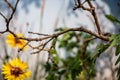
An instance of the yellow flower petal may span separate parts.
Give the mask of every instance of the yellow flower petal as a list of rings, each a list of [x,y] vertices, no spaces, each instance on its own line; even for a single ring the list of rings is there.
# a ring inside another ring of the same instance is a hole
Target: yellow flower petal
[[[24,45],[26,45],[26,41],[21,39],[18,39],[11,34],[8,34],[7,39],[6,37],[6,41],[9,47],[10,46],[13,48],[19,48],[19,49],[23,48],[23,50],[27,49],[27,46]],[[17,33],[19,34],[15,34],[19,37],[25,38],[24,37],[21,33]]]

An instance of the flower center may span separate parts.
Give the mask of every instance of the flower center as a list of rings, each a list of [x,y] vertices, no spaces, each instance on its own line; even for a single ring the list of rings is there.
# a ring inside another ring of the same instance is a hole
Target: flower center
[[[11,71],[11,75],[15,75],[13,76],[17,77],[21,74],[23,73],[21,69],[18,67],[12,67]]]
[[[16,39],[15,37],[15,43],[20,43],[19,39]]]

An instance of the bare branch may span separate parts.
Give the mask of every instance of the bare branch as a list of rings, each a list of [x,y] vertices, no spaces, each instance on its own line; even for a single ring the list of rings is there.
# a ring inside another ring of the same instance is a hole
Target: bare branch
[[[100,39],[107,41],[109,41],[109,38],[107,36],[99,35],[93,32],[92,31],[85,28],[81,26],[82,27],[76,28],[70,28],[64,31],[53,34],[50,36],[48,36],[40,38],[24,38],[18,37],[18,39],[21,39],[29,41],[40,41],[54,37],[52,38],[54,38],[59,36],[70,31],[81,31],[92,35]]]
[[[13,11],[14,7],[11,5],[12,4],[7,1],[9,0],[4,0],[8,5],[11,9],[12,8]]]
[[[95,8],[91,2],[90,0],[85,0],[82,4],[80,0],[77,0],[77,4],[78,2],[77,6],[75,5],[76,6],[72,9],[75,10],[79,8],[83,8],[81,9],[89,11],[92,15],[95,21],[96,27],[99,35],[103,35],[102,34],[98,20],[95,10]],[[90,7],[91,8],[87,8],[84,6],[83,5],[86,1]]]
[[[92,3],[88,0],[86,0],[88,3],[91,9],[92,8],[93,8],[92,12],[91,12],[93,17],[95,21],[98,32],[99,35],[103,35],[102,34],[98,20],[95,10],[95,9]]]
[[[9,31],[9,26],[11,19],[12,19],[17,7],[19,0],[17,0],[17,1],[14,8],[11,10],[13,10],[11,15],[10,16],[10,17],[7,21],[7,22],[6,26],[8,31]]]
[[[17,0],[14,8],[12,6],[8,1],[9,0],[4,0],[8,5],[8,6],[12,8],[12,15],[11,13],[10,18],[7,19],[0,11],[0,15],[5,19],[6,23],[6,30],[4,31],[0,31],[0,33],[4,33],[9,32],[13,34],[15,36],[16,36],[15,33],[9,30],[9,26],[11,19],[12,21],[13,16],[16,11],[16,10],[19,0]]]
[[[7,20],[7,19],[0,11],[0,15],[5,19],[6,22]]]
[[[50,36],[52,35],[45,34],[34,32],[29,32],[27,33],[34,34],[45,36]]]

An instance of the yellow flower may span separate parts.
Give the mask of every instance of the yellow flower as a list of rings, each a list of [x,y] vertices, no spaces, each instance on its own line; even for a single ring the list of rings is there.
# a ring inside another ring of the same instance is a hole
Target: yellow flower
[[[10,46],[13,48],[19,48],[19,49],[23,48],[23,46],[25,50],[26,48],[28,47],[24,45],[26,45],[26,41],[21,39],[17,39],[17,38],[12,35],[14,34],[8,34],[6,41],[9,47]],[[23,38],[25,37],[20,33],[19,33],[15,36]],[[24,46],[25,46],[26,47],[24,47]]]
[[[23,80],[30,77],[31,73],[30,69],[29,71],[28,68],[28,64],[27,63],[22,61],[18,58],[16,58],[7,63],[3,65],[2,70],[2,74],[3,74],[5,79],[8,80]]]

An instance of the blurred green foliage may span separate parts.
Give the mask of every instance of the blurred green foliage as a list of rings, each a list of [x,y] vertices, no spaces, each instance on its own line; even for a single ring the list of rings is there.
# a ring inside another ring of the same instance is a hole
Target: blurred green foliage
[[[89,49],[88,48],[95,43],[96,43],[95,37],[87,33],[81,32],[70,31],[63,34],[58,38],[59,37],[54,37],[54,39],[52,39],[52,45],[49,51],[48,61],[47,62],[45,66],[45,69],[47,73],[46,80],[94,80],[95,75],[96,77],[96,72],[94,68],[95,66],[95,62],[97,58],[98,57],[105,51],[110,47],[114,47],[116,48],[115,53],[116,57],[117,55],[117,61],[116,59],[115,65],[118,65],[120,62],[120,34],[110,34],[109,39],[108,43],[104,42],[97,43],[97,45],[95,51],[93,51]],[[120,24],[120,21],[118,19],[111,15],[106,15],[107,18],[111,21],[115,23]],[[61,47],[64,54],[66,57],[64,58],[60,57],[61,53],[58,53],[57,49],[61,49]],[[67,30],[69,28],[63,27],[65,28],[61,28],[54,30],[57,32],[59,32]],[[118,80],[120,80],[120,65],[117,70],[117,74]],[[10,57],[8,56],[6,56],[6,59]],[[4,62],[6,61],[4,60],[3,60]],[[37,74],[36,71],[35,74]],[[56,45],[57,44],[59,45]]]
[[[116,47],[115,55],[118,56],[118,57],[115,64],[116,66],[120,61],[120,54],[119,56],[120,50],[120,34],[112,34],[109,39],[109,43],[105,44],[102,42],[98,43],[94,52],[92,51],[87,48],[95,43],[96,43],[95,39],[92,35],[82,32],[78,32],[70,31],[66,33],[64,33],[61,37],[53,39],[52,45],[54,45],[49,52],[50,57],[49,55],[51,61],[48,61],[46,65],[45,64],[46,71],[48,74],[46,78],[46,80],[94,80],[96,73],[95,68],[94,70],[96,58],[100,56],[99,55],[105,51],[110,47]],[[118,19],[111,15],[106,15],[106,19],[107,18],[111,21],[115,23],[120,24],[120,21]],[[66,52],[63,54],[68,55],[66,56],[68,57],[64,58],[59,57],[60,53],[57,52],[56,48],[58,49],[62,48],[63,52],[64,51]],[[55,30],[57,32],[63,31],[68,29],[65,26],[64,28],[60,28]],[[120,79],[120,68],[119,66],[117,77],[118,75],[118,79]],[[58,44],[56,47],[56,43]]]
[[[110,38],[111,43],[110,46],[115,47],[116,47],[115,56],[116,54],[117,58],[115,65],[117,65],[119,62],[120,64],[120,34],[113,34]],[[106,16],[110,21],[115,23],[119,25],[120,25],[120,20],[119,20],[115,17],[114,16],[109,14],[110,15],[106,15]],[[118,80],[120,80],[120,65],[118,68],[117,74]]]
[[[58,49],[61,48],[66,51],[65,55],[70,55],[64,59],[63,58],[59,58],[59,54],[61,53],[57,53],[56,49],[54,48],[56,47],[52,48],[51,47],[50,53],[49,51],[52,60],[48,62],[47,63],[45,66],[46,68],[47,73],[48,71],[48,77],[47,75],[46,80],[93,80],[93,79],[95,75],[94,64],[94,59],[90,57],[91,52],[89,51],[85,51],[85,53],[83,53],[84,51],[82,48],[82,46],[85,44],[81,44],[85,41],[90,38],[92,38],[92,36],[88,34],[80,32],[76,33],[71,31],[70,32],[63,34],[58,40],[57,38],[58,45]],[[61,28],[59,29],[55,30],[57,31],[62,31],[68,29],[66,28]],[[77,39],[79,37],[80,39],[79,43]],[[53,43],[55,42],[53,39]],[[88,43],[90,44],[93,42]]]

